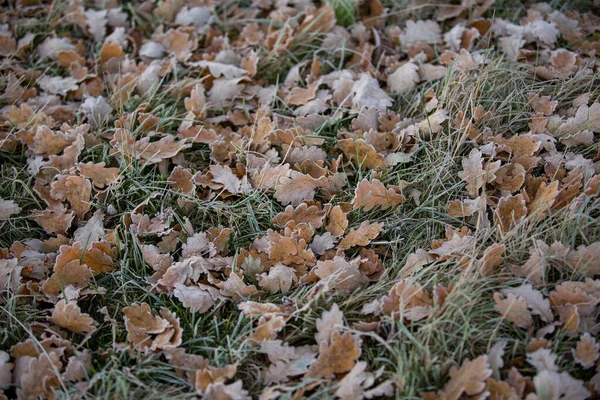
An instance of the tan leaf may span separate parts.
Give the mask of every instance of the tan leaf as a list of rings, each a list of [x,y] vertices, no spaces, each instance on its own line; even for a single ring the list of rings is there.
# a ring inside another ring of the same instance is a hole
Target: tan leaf
[[[264,315],[260,317],[256,328],[249,337],[249,339],[254,340],[258,342],[265,340],[273,340],[277,337],[277,333],[281,331],[285,326],[286,322],[284,317],[280,315]]]
[[[191,146],[186,140],[177,141],[176,137],[172,135],[163,136],[160,140],[154,142],[150,142],[150,138],[146,137],[136,142],[134,146],[135,150],[136,158],[144,163],[153,164],[161,162],[162,160],[171,158],[177,155],[181,151]]]
[[[210,168],[211,175],[213,176],[213,182],[219,183],[223,185],[223,189],[232,194],[238,194],[242,192],[242,181],[235,175],[230,167],[225,165],[211,165]]]
[[[221,283],[217,284],[220,290],[222,295],[230,298],[235,301],[248,297],[258,291],[254,285],[248,285],[236,274],[232,272],[227,280]]]
[[[331,234],[336,237],[343,235],[348,226],[347,212],[346,214],[338,204],[329,211],[326,229]]]
[[[186,97],[184,100],[185,109],[189,112],[193,112],[196,116],[201,117],[205,114],[206,98],[203,85],[199,83],[195,85],[193,89],[191,90],[190,97]]]
[[[499,161],[492,163],[484,169],[482,154],[479,150],[473,149],[470,153],[468,159],[463,159],[462,161],[463,171],[459,172],[458,175],[462,180],[467,182],[467,190],[470,196],[474,197],[478,196],[481,188],[483,188],[486,183],[492,182],[495,178],[494,172],[498,169],[500,163]]]
[[[448,215],[455,217],[468,217],[473,215],[482,208],[481,206],[485,207],[484,200],[482,197],[478,197],[475,199],[466,199],[462,201],[458,200],[450,201],[447,209]]]
[[[464,395],[471,396],[475,396],[479,395],[485,398],[486,381],[492,374],[492,370],[489,368],[487,356],[483,355],[471,361],[465,359],[460,368],[452,367],[449,373],[450,379],[441,392],[438,393],[440,399],[449,400],[457,400]]]
[[[560,182],[554,181],[547,185],[543,181],[538,189],[534,198],[528,205],[528,213],[535,222],[542,220],[547,216],[548,212],[553,205],[559,193],[558,187]]]
[[[358,266],[355,262],[350,263],[342,257],[337,256],[332,260],[317,262],[314,271],[315,275],[318,276],[325,285],[340,292],[350,292],[368,283],[369,279],[359,270]]]
[[[407,320],[412,321],[417,321],[427,317],[432,311],[433,302],[429,294],[425,291],[419,283],[407,278],[395,284],[390,291],[389,296],[384,296],[381,300],[381,310],[384,314],[396,317],[402,317]]]
[[[600,357],[600,352],[599,354],[600,347],[595,338],[588,333],[584,333],[581,337],[574,350],[573,351],[575,362],[587,369],[593,366]]]
[[[87,178],[91,180],[95,187],[102,189],[108,184],[116,181],[119,175],[119,168],[105,168],[105,162],[101,162],[96,164],[89,162],[87,163],[79,163],[78,168],[81,174]]]
[[[352,370],[361,353],[360,340],[349,332],[342,333],[338,332],[332,332],[330,343],[322,341],[319,346],[319,356],[310,367],[306,377],[321,378],[330,378],[339,373],[344,373]]]
[[[43,283],[42,291],[47,294],[54,295],[61,293],[62,289],[70,285],[80,288],[84,288],[89,286],[89,282],[93,275],[93,273],[88,266],[84,264],[80,264],[80,260],[76,259],[65,264],[60,271],[55,272]]]
[[[187,194],[191,194],[195,191],[195,186],[191,179],[193,175],[189,169],[180,166],[176,166],[168,177],[168,181],[169,185],[173,190],[180,191]]]
[[[272,221],[276,226],[283,227],[290,221],[296,223],[294,224],[306,223],[310,224],[313,228],[318,229],[323,225],[323,221],[325,217],[325,211],[314,205],[309,207],[306,203],[302,203],[294,209],[291,205],[286,207],[285,211],[278,214],[274,217]]]
[[[267,232],[268,246],[268,255],[271,260],[288,265],[292,264],[303,265],[313,265],[315,261],[315,254],[309,249],[305,238],[301,237],[297,231],[293,232],[287,232],[286,236],[270,230]]]
[[[115,264],[113,260],[115,250],[106,242],[100,242],[92,243],[90,249],[84,249],[81,243],[75,242],[72,246],[66,245],[60,246],[58,255],[54,267],[54,271],[60,273],[66,264],[76,260],[89,267],[94,275],[97,275],[104,272],[109,272],[115,270]]]
[[[276,305],[272,303],[260,303],[252,301],[245,301],[238,304],[238,308],[245,316],[250,317],[258,317],[264,314],[277,314],[282,312],[281,307]]]
[[[526,302],[527,306],[531,311],[531,315],[539,315],[544,322],[550,322],[554,320],[554,317],[551,311],[549,300],[544,298],[543,294],[538,290],[534,289],[531,284],[525,284],[519,287],[514,287],[503,289],[502,288],[501,293],[506,296],[510,294],[522,299]]]
[[[202,284],[198,284],[198,286],[186,286],[182,284],[176,284],[173,291],[173,295],[178,298],[184,307],[190,309],[191,312],[205,313],[215,305],[217,300],[226,300],[220,293],[219,290],[211,286]]]
[[[340,249],[345,250],[355,246],[367,246],[371,241],[377,237],[383,228],[384,223],[370,223],[369,221],[365,221],[357,228],[352,228],[340,242],[338,246]]]
[[[293,282],[297,282],[298,279],[294,269],[281,264],[274,265],[267,273],[262,273],[258,279],[259,286],[272,294],[280,292],[283,293],[287,292],[291,289]]]
[[[484,276],[489,276],[494,273],[494,269],[500,265],[503,261],[506,248],[505,245],[496,243],[489,246],[484,252],[484,254],[481,260],[481,271]]]
[[[523,195],[519,194],[514,196],[510,195],[505,197],[500,198],[497,208],[494,214],[495,221],[499,228],[504,232],[508,232],[520,223],[527,216],[527,209],[525,205],[525,200]]]
[[[355,140],[353,139],[341,139],[338,143],[344,153],[354,164],[362,169],[368,169],[383,168],[386,166],[385,157],[377,152],[373,146],[368,144],[362,139]]]
[[[285,205],[290,204],[293,206],[298,206],[301,202],[313,200],[316,193],[316,189],[324,183],[324,179],[316,179],[308,175],[307,175],[293,171],[290,177],[283,177],[279,178],[279,183],[276,187],[276,190],[274,196],[279,202]]]
[[[143,303],[130,306],[123,309],[125,326],[128,333],[127,339],[137,351],[152,351],[169,349],[179,346],[182,340],[181,337],[182,332],[180,326],[179,321],[175,315],[166,309],[161,309],[159,313],[150,309],[149,304]]]
[[[67,302],[64,300],[60,300],[55,306],[50,317],[47,317],[48,321],[61,327],[76,333],[83,334],[88,334],[96,330],[97,325],[93,318],[91,318],[88,314],[82,313],[76,301],[71,301]]]
[[[225,228],[220,225],[218,226],[209,228],[206,232],[208,240],[213,243],[218,253],[223,255],[227,255],[228,251],[228,247],[231,236],[234,232],[232,228]]]
[[[52,183],[50,193],[52,197],[58,200],[68,200],[71,208],[75,213],[79,219],[83,219],[86,212],[90,209],[91,205],[90,201],[91,197],[91,181],[82,176],[64,175],[59,175],[57,180]]]
[[[495,308],[505,319],[521,328],[529,328],[533,322],[531,314],[527,308],[527,304],[523,298],[516,296],[510,292],[506,297],[501,294],[503,293],[496,292],[494,294]]]
[[[45,125],[37,126],[36,134],[33,137],[33,145],[31,149],[37,154],[51,155],[55,155],[60,153],[73,142],[74,139],[68,137],[62,132],[57,132],[55,133]]]
[[[56,372],[61,370],[63,366],[60,354],[54,351],[51,351],[40,354],[36,357],[30,356],[19,357],[16,361],[14,376],[14,382],[18,388],[16,391],[18,399],[34,399],[43,398],[54,399],[56,395],[53,389],[59,388],[61,384],[60,375]]]
[[[386,189],[384,185],[379,180],[375,179],[371,182],[365,179],[356,186],[355,195],[352,201],[353,209],[355,210],[361,207],[364,207],[364,211],[369,211],[374,208],[379,207],[383,209],[395,208],[400,204],[404,202],[404,196],[392,188]]]

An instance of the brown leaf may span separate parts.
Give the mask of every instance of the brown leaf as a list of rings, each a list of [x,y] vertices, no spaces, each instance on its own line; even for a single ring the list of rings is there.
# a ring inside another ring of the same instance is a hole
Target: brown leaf
[[[600,344],[598,344],[595,338],[588,333],[584,333],[577,344],[575,349],[573,349],[573,354],[575,361],[586,369],[592,367],[595,363],[600,357],[599,348],[600,350]]]
[[[86,212],[90,209],[91,205],[90,201],[91,197],[91,182],[87,179],[81,176],[59,175],[57,180],[52,183],[50,193],[52,197],[58,200],[68,200],[71,208],[76,214],[79,219],[83,219]]]
[[[384,296],[381,300],[381,312],[386,315],[403,318],[410,321],[418,321],[430,315],[432,311],[433,302],[429,294],[424,290],[420,284],[410,279],[404,279],[393,286],[388,296]]]
[[[529,328],[533,322],[531,314],[527,308],[527,304],[523,298],[516,296],[510,292],[506,297],[501,294],[503,293],[496,292],[494,294],[495,308],[505,319],[521,328]]]
[[[176,166],[171,173],[168,178],[168,182],[170,187],[176,191],[180,191],[187,194],[191,194],[195,191],[195,186],[191,179],[193,175],[189,169],[180,166]]]
[[[558,181],[554,181],[547,185],[543,181],[538,189],[534,198],[528,205],[528,213],[535,222],[542,220],[547,216],[548,212],[553,205],[559,193],[558,187],[559,183]]]
[[[354,367],[356,360],[360,357],[361,353],[360,340],[349,332],[342,333],[334,331],[331,335],[331,339],[330,343],[322,341],[319,346],[319,356],[310,367],[306,377],[319,378],[332,378],[335,374],[348,372]]]
[[[50,295],[58,295],[63,289],[69,285],[73,285],[77,288],[84,288],[88,286],[93,274],[93,273],[88,266],[84,264],[80,264],[80,260],[76,259],[67,263],[58,271],[53,273],[44,283],[42,287],[43,292]]]
[[[149,304],[143,303],[130,306],[123,309],[125,326],[128,333],[127,338],[137,351],[150,351],[163,350],[176,347],[181,344],[181,329],[178,320],[175,315],[166,309],[161,309],[159,313],[150,309]]]
[[[527,214],[527,209],[525,204],[525,200],[521,194],[519,194],[514,196],[510,195],[506,197],[503,197],[499,200],[497,208],[494,214],[495,221],[499,228],[504,232],[508,232],[516,226],[523,220],[524,220]]]
[[[484,167],[481,150],[473,149],[470,153],[468,159],[463,159],[462,161],[463,171],[459,172],[458,175],[461,179],[467,182],[467,190],[469,195],[475,197],[479,195],[480,189],[484,187],[486,183],[492,182],[495,178],[495,171],[500,167],[500,160],[489,164]]]
[[[153,164],[161,162],[162,160],[171,158],[177,155],[181,151],[191,146],[186,140],[177,141],[175,136],[171,135],[163,136],[160,140],[154,142],[150,142],[150,138],[146,137],[136,142],[134,146],[135,150],[136,158],[141,161],[148,164]]]
[[[290,204],[297,207],[300,203],[313,200],[316,193],[316,189],[324,183],[325,179],[316,179],[308,175],[292,171],[291,177],[283,177],[279,178],[279,183],[276,187],[276,190],[274,196],[279,202],[285,205]]]
[[[452,367],[449,373],[450,379],[442,391],[438,393],[440,399],[447,400],[458,400],[463,394],[469,396],[480,396],[485,399],[486,380],[492,375],[492,370],[489,368],[487,356],[483,355],[471,361],[465,359],[460,368]]]
[[[88,314],[82,313],[76,301],[71,301],[67,302],[64,300],[60,300],[55,306],[50,317],[47,317],[48,321],[73,332],[80,334],[88,334],[96,330],[97,325],[93,318],[91,318]]]
[[[323,261],[318,261],[314,269],[314,274],[321,279],[322,283],[331,289],[335,289],[340,292],[350,292],[368,283],[369,279],[360,271],[356,262],[349,263],[342,257],[336,256],[333,260]]]
[[[64,245],[60,246],[59,251],[54,267],[54,272],[61,272],[65,265],[75,260],[80,261],[82,265],[85,265],[91,269],[95,276],[101,273],[113,271],[115,267],[113,260],[115,254],[113,249],[107,242],[100,242],[92,243],[90,248],[84,249],[81,243],[75,242],[72,246]]]
[[[346,214],[338,204],[329,211],[326,229],[331,234],[336,237],[343,235],[348,226],[347,212]]]
[[[323,221],[325,217],[325,211],[314,205],[309,207],[306,203],[302,203],[294,209],[291,205],[286,207],[285,211],[278,214],[274,217],[272,221],[276,226],[283,227],[291,221],[297,225],[301,223],[307,223],[316,229],[320,228],[323,224]]]
[[[340,242],[338,246],[340,249],[345,250],[355,246],[367,246],[371,241],[377,237],[383,228],[384,223],[371,223],[368,221],[364,221],[357,229],[353,228],[346,235]]]
[[[386,165],[384,156],[378,153],[373,146],[368,144],[362,139],[355,140],[351,139],[341,139],[338,143],[344,153],[354,164],[362,169],[369,169],[384,168]]]
[[[404,202],[404,196],[391,188],[387,189],[379,180],[375,179],[371,182],[365,179],[356,186],[355,195],[352,201],[353,209],[355,210],[361,207],[364,207],[364,211],[369,211],[374,208],[379,207],[383,209],[395,208],[396,207]]]
[[[108,184],[116,181],[119,175],[119,168],[105,168],[105,162],[101,162],[96,164],[89,162],[87,163],[79,163],[78,168],[81,174],[87,178],[91,180],[95,187],[102,189]]]
[[[262,273],[258,279],[259,286],[272,294],[280,292],[283,293],[287,292],[291,289],[293,282],[297,282],[298,279],[294,269],[281,264],[274,265],[267,273]]]

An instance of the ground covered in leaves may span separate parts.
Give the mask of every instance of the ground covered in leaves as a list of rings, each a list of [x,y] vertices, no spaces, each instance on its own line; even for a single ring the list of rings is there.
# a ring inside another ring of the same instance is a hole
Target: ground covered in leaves
[[[600,99],[600,22],[590,1],[577,4],[474,0],[439,3],[373,0],[246,0],[57,1],[19,0],[5,3],[0,14],[0,398],[45,398],[362,399],[383,398],[552,400],[600,397],[599,325],[600,281]]]

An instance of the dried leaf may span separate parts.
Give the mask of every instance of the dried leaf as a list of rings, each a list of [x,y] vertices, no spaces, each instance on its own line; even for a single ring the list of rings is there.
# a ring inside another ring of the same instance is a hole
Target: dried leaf
[[[87,314],[81,312],[81,310],[75,301],[66,302],[65,300],[60,300],[55,306],[51,316],[47,318],[50,322],[73,332],[80,334],[88,334],[96,330],[97,325],[93,318],[92,318]]]
[[[383,209],[395,208],[400,204],[404,202],[404,197],[391,188],[387,189],[379,180],[375,179],[371,182],[365,179],[356,186],[354,197],[352,201],[353,209],[364,207],[364,211],[369,211],[374,208],[379,207]]]
[[[384,223],[370,223],[369,221],[365,221],[357,228],[352,228],[340,242],[338,248],[345,250],[355,246],[367,246],[371,241],[377,237],[383,228]]]

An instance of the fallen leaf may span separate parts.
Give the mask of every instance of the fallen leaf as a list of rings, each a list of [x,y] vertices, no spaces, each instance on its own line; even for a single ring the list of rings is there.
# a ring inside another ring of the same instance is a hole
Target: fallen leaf
[[[88,334],[95,331],[97,326],[96,321],[87,314],[81,312],[81,310],[75,301],[66,302],[65,300],[60,300],[55,306],[50,317],[47,317],[48,321],[70,331],[80,334]]]
[[[352,228],[340,242],[338,245],[338,248],[345,250],[355,246],[367,246],[371,241],[377,237],[383,228],[384,223],[370,223],[369,221],[365,221],[357,228]]]
[[[342,333],[338,332],[333,332],[329,343],[322,341],[319,346],[319,353],[318,357],[311,365],[306,377],[321,378],[331,378],[335,374],[348,372],[353,369],[356,361],[360,356],[361,352],[361,345],[360,340],[349,332]]]
[[[387,189],[379,180],[375,179],[371,182],[365,179],[356,186],[354,197],[352,201],[353,209],[357,209],[363,207],[365,212],[377,207],[384,209],[394,208],[403,203],[405,197],[398,193],[392,188]]]

